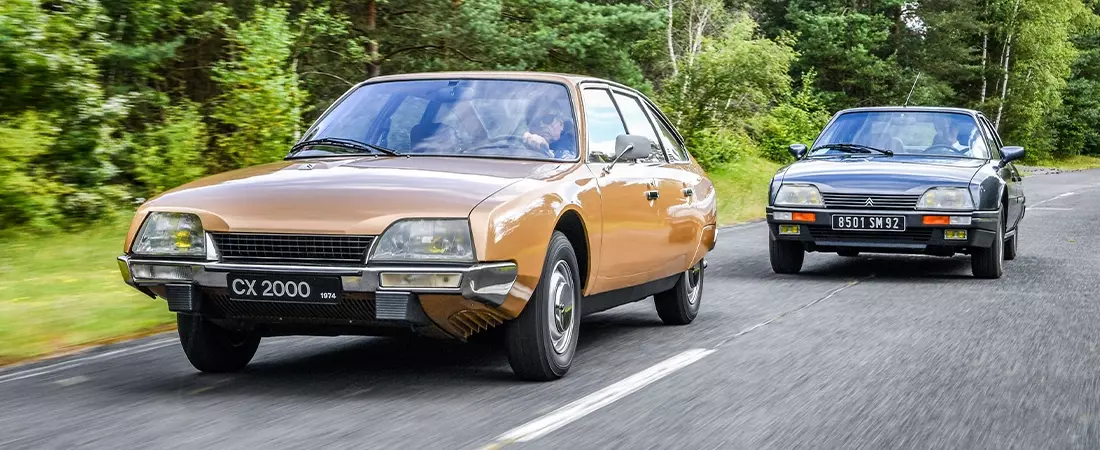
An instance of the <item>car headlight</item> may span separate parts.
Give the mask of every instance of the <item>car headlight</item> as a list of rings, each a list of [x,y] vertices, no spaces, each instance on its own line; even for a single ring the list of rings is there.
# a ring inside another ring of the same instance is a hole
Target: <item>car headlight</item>
[[[472,237],[468,221],[464,219],[409,219],[397,222],[388,228],[378,240],[369,259],[375,261],[431,261],[454,262],[474,262],[475,258],[472,243]]]
[[[206,256],[205,235],[199,217],[193,214],[165,212],[152,212],[145,220],[132,247],[132,252],[139,255],[156,256],[201,257]]]
[[[974,210],[974,205],[969,190],[965,188],[931,188],[922,195],[917,204],[917,209],[942,210]]]
[[[797,185],[785,184],[780,187],[774,202],[775,206],[809,206],[816,207],[825,206],[822,197],[817,187],[812,185]]]

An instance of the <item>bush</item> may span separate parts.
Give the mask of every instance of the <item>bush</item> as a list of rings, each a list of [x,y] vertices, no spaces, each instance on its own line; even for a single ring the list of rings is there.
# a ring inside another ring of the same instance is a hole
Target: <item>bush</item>
[[[692,140],[689,144],[692,154],[702,167],[707,170],[711,170],[725,163],[739,160],[744,155],[758,153],[757,144],[744,133],[720,128],[712,128],[698,131],[693,135]]]
[[[785,104],[774,108],[766,114],[755,117],[749,121],[750,134],[759,144],[762,156],[773,161],[784,163],[793,160],[788,151],[789,144],[798,143],[811,144],[828,118],[822,111],[808,111],[790,104]]]
[[[134,151],[134,171],[139,182],[144,186],[145,194],[150,196],[191,181],[205,174],[202,164],[202,153],[206,147],[208,138],[205,125],[194,103],[186,102],[166,109],[164,123],[139,136]]]
[[[48,120],[41,117],[36,112],[28,112],[8,120],[0,120],[0,206],[0,226],[4,227],[28,224],[37,228],[49,227],[57,212],[57,197],[63,188],[60,183],[42,176],[42,170],[34,164],[40,156],[46,154],[55,141],[58,131]]]

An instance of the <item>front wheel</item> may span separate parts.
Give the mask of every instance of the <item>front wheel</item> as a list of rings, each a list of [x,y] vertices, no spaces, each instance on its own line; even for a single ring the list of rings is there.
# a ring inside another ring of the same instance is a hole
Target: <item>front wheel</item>
[[[672,289],[654,295],[654,302],[658,315],[666,325],[683,325],[690,324],[698,314],[701,301],[704,276],[704,263],[701,261],[678,276],[677,284]]]
[[[975,277],[989,279],[996,279],[1001,277],[1003,273],[1003,269],[1005,242],[1005,224],[1002,215],[1002,219],[998,221],[995,238],[991,247],[975,249],[972,253],[971,259],[972,265],[972,272]]]
[[[800,272],[804,261],[805,251],[800,242],[794,241],[781,241],[777,239],[769,234],[769,239],[770,261],[773,271],[778,274],[796,274]]]
[[[505,342],[510,365],[519,378],[534,381],[551,381],[564,376],[571,366],[578,341],[581,297],[579,268],[574,250],[564,233],[555,231],[551,239],[540,280],[532,296],[518,318],[508,323],[505,330]]]
[[[1019,228],[1018,226],[1013,236],[1006,241],[1004,249],[1004,259],[1008,261],[1016,259],[1017,255],[1018,245]]]
[[[257,350],[261,337],[254,333],[232,330],[219,326],[203,316],[183,314],[177,314],[178,333],[185,353],[192,366],[203,372],[214,373],[234,372],[241,370],[251,361]]]

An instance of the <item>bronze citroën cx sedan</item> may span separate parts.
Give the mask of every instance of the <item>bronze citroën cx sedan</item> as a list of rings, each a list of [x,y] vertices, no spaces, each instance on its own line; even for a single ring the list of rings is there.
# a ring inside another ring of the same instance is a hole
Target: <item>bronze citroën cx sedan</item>
[[[175,189],[145,203],[134,217],[119,265],[126,282],[148,295],[162,297],[176,314],[181,342],[189,361],[202,372],[225,372],[243,369],[253,357],[261,337],[281,335],[383,335],[406,332],[464,340],[476,333],[500,326],[512,369],[524,379],[549,380],[564,376],[574,359],[580,316],[653,296],[660,319],[669,324],[687,324],[696,317],[700,304],[706,253],[715,245],[716,197],[712,184],[684,148],[682,139],[653,103],[635,91],[615,83],[586,77],[535,73],[436,73],[373,78],[352,88],[322,115],[282,161],[216,175]]]

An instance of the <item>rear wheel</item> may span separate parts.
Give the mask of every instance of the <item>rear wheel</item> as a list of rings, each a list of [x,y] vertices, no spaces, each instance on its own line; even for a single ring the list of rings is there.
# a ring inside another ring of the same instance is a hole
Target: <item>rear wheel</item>
[[[183,349],[190,363],[197,369],[203,372],[216,373],[235,372],[243,369],[251,360],[256,353],[261,337],[254,333],[232,330],[219,326],[202,316],[183,314],[177,314],[178,332]]]
[[[975,249],[972,253],[971,259],[973,275],[978,278],[995,279],[1000,278],[1003,273],[1003,267],[1005,244],[1005,222],[1002,215],[997,225],[996,234],[991,247]]]
[[[550,381],[562,377],[570,368],[578,340],[581,298],[579,269],[574,250],[565,235],[556,231],[552,236],[540,280],[531,298],[517,319],[506,324],[505,341],[510,366],[519,378],[536,381]]]
[[[804,260],[805,252],[800,242],[794,241],[782,241],[778,240],[773,236],[769,235],[770,262],[774,272],[780,274],[795,274],[801,271]]]
[[[703,262],[701,261],[680,275],[676,284],[672,289],[655,295],[654,302],[658,315],[666,325],[685,325],[691,323],[697,315],[700,307],[704,276]]]

